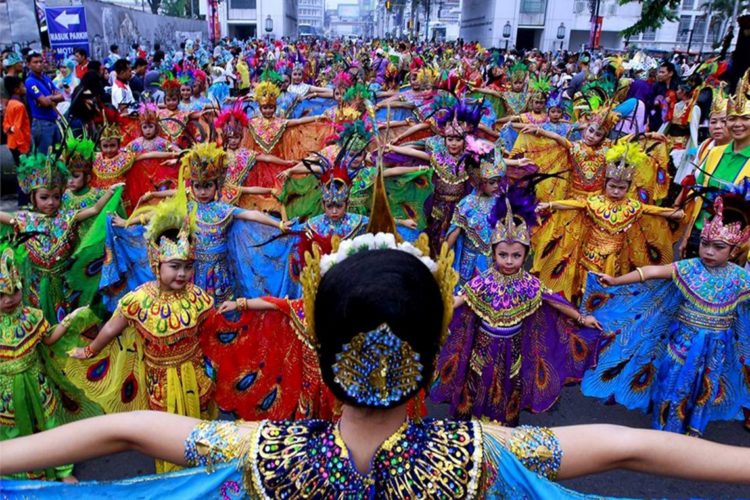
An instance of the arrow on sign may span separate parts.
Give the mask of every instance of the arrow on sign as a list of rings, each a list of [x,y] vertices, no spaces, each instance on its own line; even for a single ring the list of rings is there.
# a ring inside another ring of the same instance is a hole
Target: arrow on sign
[[[75,13],[68,13],[64,9],[63,12],[56,17],[55,20],[57,23],[63,26],[67,29],[72,25],[80,24],[79,14]]]

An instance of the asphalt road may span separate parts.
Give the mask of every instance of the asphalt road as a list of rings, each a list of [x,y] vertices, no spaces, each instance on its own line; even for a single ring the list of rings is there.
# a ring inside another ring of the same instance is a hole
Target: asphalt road
[[[750,498],[750,487],[686,481],[623,471],[616,471],[564,482],[565,486],[580,492],[603,495],[625,496],[643,498]],[[523,414],[521,423],[534,425],[555,426],[591,423],[609,423],[648,428],[650,422],[649,417],[637,412],[627,410],[617,405],[605,406],[581,394],[579,388],[574,386],[565,389],[560,403],[552,411],[538,415]],[[77,478],[84,480],[102,480],[131,477],[154,472],[153,461],[143,455],[133,452],[82,463],[76,469]],[[745,431],[740,422],[714,422],[709,426],[706,438],[717,442],[750,447],[750,433]],[[440,417],[445,415],[446,408],[433,406],[429,408],[431,416]]]

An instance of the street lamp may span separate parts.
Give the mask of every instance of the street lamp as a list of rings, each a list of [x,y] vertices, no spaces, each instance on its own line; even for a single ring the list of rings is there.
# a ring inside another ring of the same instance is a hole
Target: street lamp
[[[267,34],[267,40],[270,41],[270,35],[273,30],[273,20],[272,18],[269,14],[265,20],[265,30]]]
[[[563,41],[565,37],[565,27],[563,22],[561,22],[561,23],[557,30],[557,39],[560,40],[560,51],[564,50],[563,49]]]
[[[502,35],[505,40],[505,50],[507,53],[509,39],[511,35],[511,25],[509,21],[506,21],[506,24],[504,25]]]

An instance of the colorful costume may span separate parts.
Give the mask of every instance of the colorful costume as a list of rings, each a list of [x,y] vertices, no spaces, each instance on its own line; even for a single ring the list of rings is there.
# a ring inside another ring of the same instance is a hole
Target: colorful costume
[[[98,414],[102,411],[86,400],[78,391],[74,389],[51,361],[51,353],[42,340],[53,332],[41,310],[19,304],[15,310],[8,314],[0,313],[0,441],[47,430],[79,418],[85,418]],[[0,293],[11,295],[23,288],[19,273],[15,266],[14,251],[6,247],[0,254]],[[72,475],[73,465],[66,465],[52,469],[19,474],[13,477],[27,479],[57,479]]]
[[[586,272],[591,271],[617,275],[623,274],[639,266],[650,264],[665,264],[672,261],[672,246],[675,241],[673,231],[664,217],[674,213],[674,209],[648,205],[629,197],[618,201],[609,199],[606,195],[601,194],[582,199],[576,199],[553,202],[553,206],[575,209],[556,212],[534,236],[536,250],[532,270],[548,286],[572,301],[580,295]],[[645,153],[634,145],[621,145],[609,152],[606,160],[611,162],[605,177],[632,182],[635,166],[644,163]]]
[[[599,365],[585,376],[582,387],[584,394],[605,399],[612,398],[629,408],[653,412],[652,427],[674,432],[701,435],[711,420],[743,419],[741,408],[750,406],[750,295],[750,272],[730,262],[720,267],[707,267],[700,258],[674,262],[672,279],[605,288],[590,274],[582,307],[596,315],[608,333],[603,346]],[[701,237],[711,241],[722,241],[732,247],[750,239],[750,228],[741,229],[738,223],[723,225],[723,199],[717,198],[714,220],[705,224]]]
[[[572,321],[549,304],[557,304],[572,307],[566,300],[546,290],[539,280],[522,269],[512,275],[504,275],[493,266],[468,282],[459,293],[467,302],[456,309],[450,324],[450,333],[437,362],[437,376],[431,391],[433,402],[450,404],[454,418],[486,417],[512,426],[517,424],[520,412],[525,409],[535,412],[545,412],[556,402],[564,385],[581,379],[584,372],[595,359],[598,333],[590,329],[575,327]],[[530,230],[535,218],[534,203],[523,203],[524,197],[514,194],[498,198],[489,223],[494,227],[490,241],[492,245],[502,242],[520,243],[528,248],[530,244]],[[516,215],[512,212],[511,199],[516,200]]]

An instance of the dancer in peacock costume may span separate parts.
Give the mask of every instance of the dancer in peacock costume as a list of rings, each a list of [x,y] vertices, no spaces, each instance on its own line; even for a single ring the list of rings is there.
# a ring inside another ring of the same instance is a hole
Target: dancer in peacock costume
[[[581,379],[585,370],[595,362],[599,323],[591,316],[581,316],[573,305],[546,288],[543,281],[525,271],[523,265],[530,251],[532,229],[536,221],[534,195],[523,189],[515,188],[497,197],[489,219],[492,262],[488,268],[464,284],[454,302],[454,312],[449,335],[437,361],[436,378],[431,390],[432,401],[439,403],[449,403],[452,417],[462,419],[487,418],[509,426],[517,425],[521,410],[540,412],[548,410],[557,400],[564,385]]]
[[[534,236],[535,255],[532,270],[549,287],[572,301],[580,296],[586,273],[590,271],[619,275],[646,264],[665,264],[672,261],[672,247],[676,240],[676,231],[667,224],[667,219],[682,220],[684,211],[650,205],[628,196],[636,171],[650,160],[638,142],[621,141],[606,152],[605,192],[586,197],[542,203],[539,208],[552,210],[556,212]]]
[[[22,255],[20,250],[4,242],[0,251],[0,441],[6,440],[50,429],[77,419],[90,417],[101,413],[101,409],[86,399],[80,391],[70,384],[52,360],[54,354],[51,350],[74,322],[78,311],[67,317],[54,327],[50,326],[40,309],[22,305],[23,283],[15,260]],[[74,481],[72,464],[10,476],[19,479],[40,479]]]
[[[619,277],[589,274],[581,309],[596,316],[606,331],[598,366],[586,374],[582,386],[584,394],[608,401],[612,399],[629,408],[652,412],[652,428],[700,436],[712,420],[742,420],[742,408],[750,405],[750,272],[728,261],[750,237],[750,228],[723,221],[723,202],[720,196],[715,202],[713,219],[705,223],[701,232],[700,256],[661,266],[646,266]]]
[[[78,286],[82,285],[66,279],[71,257],[79,241],[81,223],[98,215],[105,209],[114,211],[119,201],[119,184],[112,185],[93,206],[82,209],[65,209],[61,207],[61,199],[69,173],[62,161],[53,153],[46,155],[36,153],[22,156],[18,171],[19,184],[24,192],[30,196],[33,209],[29,211],[22,210],[12,214],[0,212],[0,224],[11,226],[16,231],[30,234],[23,244],[29,254],[20,266],[28,284],[24,290],[24,303],[42,310],[45,320],[56,325],[73,309],[76,299],[71,285]]]

